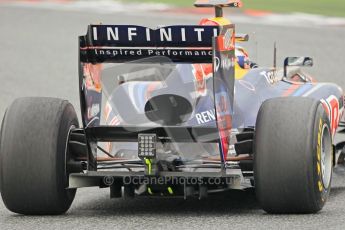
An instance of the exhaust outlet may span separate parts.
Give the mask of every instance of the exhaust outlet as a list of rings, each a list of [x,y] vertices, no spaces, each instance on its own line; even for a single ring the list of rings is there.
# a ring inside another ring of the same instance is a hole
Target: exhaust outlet
[[[165,94],[163,95],[159,95],[152,98],[145,104],[145,114],[147,118],[151,121],[159,124],[163,126],[172,126],[179,125],[189,120],[192,114],[193,110],[192,104],[185,98],[181,96],[172,94]]]

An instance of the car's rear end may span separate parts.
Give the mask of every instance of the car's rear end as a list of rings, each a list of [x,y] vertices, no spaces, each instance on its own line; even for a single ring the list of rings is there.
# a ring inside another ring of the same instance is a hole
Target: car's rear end
[[[228,155],[232,124],[234,85],[234,26],[230,25],[220,27],[210,26],[177,26],[165,27],[154,30],[137,26],[91,25],[87,35],[80,38],[80,89],[82,115],[84,128],[71,131],[70,150],[74,152],[75,160],[83,165],[83,171],[71,174],[69,180],[70,188],[89,186],[111,186],[113,194],[120,195],[123,186],[127,194],[152,195],[159,194],[190,196],[199,195],[203,198],[210,191],[218,191],[231,188],[242,189],[250,184],[250,180],[245,180],[238,162],[251,159],[246,156]]]

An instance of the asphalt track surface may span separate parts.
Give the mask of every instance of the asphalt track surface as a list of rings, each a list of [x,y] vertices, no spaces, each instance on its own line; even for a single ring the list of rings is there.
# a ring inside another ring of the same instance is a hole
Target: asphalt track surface
[[[150,229],[345,229],[345,177],[334,176],[333,187],[329,201],[321,213],[313,215],[268,215],[263,212],[256,201],[253,192],[227,192],[201,201],[193,200],[154,198],[137,198],[133,200],[110,200],[108,190],[95,188],[79,190],[74,203],[66,215],[34,217],[17,215],[8,211],[0,200],[0,229]],[[77,71],[77,36],[85,33],[87,24],[100,22],[107,23],[136,24],[152,26],[161,25],[197,23],[197,18],[193,16],[165,16],[154,14],[132,16],[125,14],[112,15],[30,9],[0,6],[0,118],[4,113],[6,108],[16,97],[31,96],[47,96],[64,98],[69,100],[78,108]],[[333,81],[345,88],[345,28],[339,27],[326,28],[322,27],[269,26],[248,24],[236,25],[239,32],[255,32],[255,38],[249,46],[249,50],[261,65],[272,65],[273,41],[278,41],[278,63],[282,63],[284,56],[308,55],[315,58],[315,67],[309,70],[319,81]],[[258,49],[254,44],[258,42]]]

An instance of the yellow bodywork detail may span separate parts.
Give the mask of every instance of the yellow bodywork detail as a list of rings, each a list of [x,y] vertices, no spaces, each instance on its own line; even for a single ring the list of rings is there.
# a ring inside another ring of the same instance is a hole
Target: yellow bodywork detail
[[[247,74],[249,70],[248,69],[244,69],[240,67],[238,63],[236,61],[235,68],[235,79],[238,80],[243,79],[243,77]]]
[[[153,193],[150,187],[147,188],[149,194],[152,195],[153,195]]]
[[[148,169],[148,173],[149,175],[152,174],[152,163],[150,159],[144,158],[145,162],[146,166],[147,164]],[[148,187],[147,190],[150,195],[153,195],[153,193],[150,187]]]
[[[173,195],[173,191],[171,187],[168,187],[168,191],[170,195]]]
[[[148,174],[151,174],[152,172],[152,167],[151,160],[146,158],[145,159],[145,163],[148,167]]]
[[[321,163],[317,162],[317,172],[319,176],[321,173],[321,169],[320,164]]]
[[[226,18],[222,17],[218,17],[214,18],[208,19],[215,22],[220,25],[226,25],[231,24],[231,21]]]
[[[323,190],[323,186],[321,182],[322,181],[318,181],[318,183],[319,191],[322,192]]]

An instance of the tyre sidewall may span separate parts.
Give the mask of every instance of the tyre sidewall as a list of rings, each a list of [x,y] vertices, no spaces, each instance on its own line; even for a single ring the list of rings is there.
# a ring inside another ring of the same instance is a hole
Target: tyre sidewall
[[[326,202],[328,198],[331,189],[332,175],[328,187],[325,186],[323,182],[321,170],[317,169],[321,167],[321,149],[322,133],[325,124],[331,133],[331,131],[329,119],[321,103],[320,103],[317,109],[315,117],[314,125],[314,129],[312,141],[312,164],[310,164],[309,172],[311,172],[312,178],[310,187],[314,189],[310,192],[314,197],[311,199],[318,203],[314,205],[320,210],[322,209]],[[333,152],[331,157],[333,158]]]
[[[68,143],[69,135],[71,128],[78,128],[78,121],[75,115],[74,116],[75,112],[72,105],[66,102],[65,108],[61,117],[62,117],[60,124],[58,136],[56,155],[56,176],[55,174],[57,189],[56,187],[57,195],[62,203],[66,203],[67,206],[63,208],[67,210],[74,199],[76,191],[76,189],[68,189],[68,177],[66,169],[67,160],[68,156]]]
[[[1,195],[5,205],[10,211],[21,214],[32,215],[56,215],[64,213],[68,210],[73,201],[76,191],[75,189],[68,189],[68,176],[66,173],[66,164],[67,144],[71,127],[78,127],[78,122],[76,114],[72,105],[68,102],[64,100],[52,98],[21,98],[14,101],[8,109],[3,121],[3,126],[1,130],[0,167],[0,179]]]
[[[258,114],[254,146],[254,174],[257,198],[264,210],[270,213],[315,213],[321,210],[327,200],[330,189],[330,182],[327,188],[322,184],[321,190],[319,184],[323,181],[320,172],[320,161],[317,154],[321,151],[318,145],[325,124],[331,132],[329,119],[320,101],[309,98],[278,98],[271,99],[263,103]],[[332,164],[326,164],[326,167],[332,167]]]

